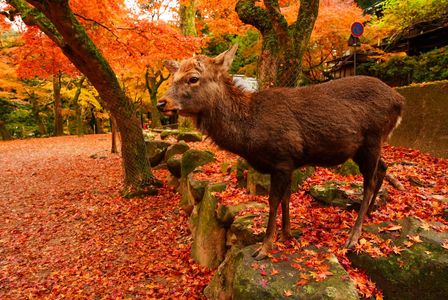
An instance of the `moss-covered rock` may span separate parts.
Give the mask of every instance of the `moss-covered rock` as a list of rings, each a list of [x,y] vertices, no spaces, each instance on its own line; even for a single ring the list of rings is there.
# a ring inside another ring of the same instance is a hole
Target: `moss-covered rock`
[[[226,227],[229,227],[234,221],[239,212],[246,209],[263,209],[267,207],[264,203],[256,202],[246,202],[236,205],[219,205],[216,211],[216,215],[218,220]]]
[[[239,188],[240,187],[246,187],[250,194],[257,195],[268,195],[270,188],[270,175],[266,174],[261,174],[256,171],[243,159],[239,158],[237,161],[236,170],[236,175]],[[292,179],[291,188],[292,192],[296,192],[307,178],[313,175],[315,171],[315,167],[302,167],[294,171],[292,175]]]
[[[182,154],[191,148],[185,142],[181,141],[181,142],[174,144],[168,147],[165,154],[165,161],[166,161],[176,154]]]
[[[247,189],[250,195],[265,195],[269,194],[270,184],[270,175],[268,174],[262,174],[256,171],[252,168],[251,167],[248,171],[247,176]]]
[[[247,186],[247,175],[248,171],[250,168],[250,166],[247,161],[241,158],[239,158],[237,159],[236,170],[236,175],[237,179],[238,187],[242,188],[246,188]]]
[[[198,132],[180,132],[177,136],[177,140],[180,141],[182,140],[186,142],[198,142],[202,141],[202,134]]]
[[[350,159],[344,163],[336,167],[335,171],[340,174],[343,175],[347,176],[348,175],[361,175],[358,165],[352,160]]]
[[[160,138],[163,139],[165,139],[169,137],[170,136],[178,136],[179,132],[179,130],[173,129],[166,129],[168,130],[163,130],[160,134]]]
[[[442,243],[448,239],[448,232],[438,232],[423,226],[422,222],[415,218],[407,218],[396,222],[402,226],[400,233],[396,231],[392,232],[380,230],[389,224],[382,224],[368,227],[364,229],[373,232],[377,234],[385,240],[390,239],[394,245],[403,249],[400,255],[391,255],[387,257],[372,257],[364,253],[350,253],[349,258],[352,262],[354,266],[363,270],[375,281],[384,294],[385,299],[448,299],[448,250],[442,247]],[[416,237],[417,235],[423,242],[416,242],[411,246],[403,244],[409,242],[411,237]]]
[[[274,254],[274,259],[280,260],[274,264],[271,260],[255,262],[251,255],[258,246],[252,245],[239,250],[236,246],[231,250],[206,289],[205,294],[208,299],[320,299],[336,299],[345,300],[358,299],[357,293],[354,284],[349,280],[349,276],[339,263],[334,255],[326,253],[324,249],[308,249],[304,252],[287,255],[285,259],[278,259],[283,253]],[[306,256],[301,257],[305,252],[307,256],[312,253],[322,259],[321,263],[328,269],[328,276],[317,282],[310,275],[312,271],[304,263],[310,259]],[[301,280],[301,275],[307,275],[310,279],[301,286],[296,283]],[[300,265],[301,271],[296,267]]]
[[[301,168],[295,170],[292,175],[292,179],[291,188],[292,192],[297,192],[306,179],[310,177],[314,174],[315,170],[315,167],[307,166],[309,167],[305,167]]]
[[[212,152],[207,151],[203,151],[190,149],[185,152],[182,157],[182,161],[181,176],[185,178],[189,174],[194,171],[197,167],[204,165],[215,160],[214,155]]]
[[[193,259],[202,265],[211,268],[217,268],[224,259],[226,251],[225,238],[226,240],[226,230],[216,218],[215,211],[219,200],[214,196],[214,192],[222,191],[226,188],[224,184],[215,184],[213,185],[208,185],[204,192],[204,196],[200,202],[195,205],[192,213],[190,219],[193,241],[191,253]]]
[[[181,176],[181,165],[182,157],[179,153],[178,155],[174,155],[167,160],[166,165],[167,163],[167,168],[172,175],[177,178],[180,178]]]
[[[334,181],[329,181],[321,185],[312,185],[309,191],[310,195],[316,200],[322,202],[326,204],[338,206],[343,208],[354,209],[359,209],[363,194],[363,189],[361,184],[354,183],[350,183]],[[387,192],[381,188],[376,199],[374,209],[386,203],[388,196]]]
[[[268,220],[268,213],[262,213],[258,214],[247,214],[243,216],[239,216],[235,217],[233,222],[230,227],[227,233],[227,245],[230,246],[234,245],[245,246],[255,244],[262,241],[264,237],[267,224]],[[258,221],[256,225],[255,221]]]
[[[153,140],[157,137],[157,133],[147,130],[144,130],[143,133],[145,141],[149,141]]]
[[[147,155],[150,162],[151,166],[155,166],[159,164],[163,159],[166,151],[170,145],[171,144],[166,142],[157,140],[150,140],[152,141],[147,141],[145,142]]]

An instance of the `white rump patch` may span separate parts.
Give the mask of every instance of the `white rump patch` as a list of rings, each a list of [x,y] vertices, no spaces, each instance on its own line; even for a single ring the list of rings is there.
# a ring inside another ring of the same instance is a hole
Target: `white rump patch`
[[[403,117],[399,116],[395,125],[391,132],[389,133],[388,138],[389,139],[390,139],[395,129],[401,124],[402,118]]]

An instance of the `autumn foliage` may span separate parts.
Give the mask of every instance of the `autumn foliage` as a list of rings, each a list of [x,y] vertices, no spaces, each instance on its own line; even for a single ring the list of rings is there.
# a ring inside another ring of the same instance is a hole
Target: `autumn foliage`
[[[110,136],[98,135],[80,138],[66,137],[8,142],[0,144],[0,163],[3,171],[0,175],[0,212],[3,217],[0,223],[0,298],[50,297],[113,298],[139,297],[164,299],[173,298],[180,299],[203,298],[202,291],[209,281],[213,272],[197,265],[190,257],[191,242],[187,216],[177,207],[181,196],[165,185],[158,196],[130,199],[123,198],[119,195],[121,172],[119,156],[109,153]],[[301,231],[301,237],[286,243],[277,243],[275,251],[281,254],[300,253],[303,259],[295,262],[294,267],[307,269],[297,281],[299,286],[315,281],[321,281],[332,275],[323,261],[322,255],[303,250],[310,244],[330,249],[348,271],[363,298],[381,297],[381,292],[363,272],[353,268],[341,247],[356,216],[356,212],[318,204],[306,193],[310,185],[330,180],[362,182],[359,176],[345,177],[320,167],[291,198],[291,215],[292,229]],[[448,196],[446,172],[448,160],[431,157],[414,150],[386,146],[383,151],[391,173],[405,185],[405,191],[398,191],[385,182],[385,187],[390,195],[388,203],[373,213],[366,225],[414,216],[424,221],[422,226],[432,227],[429,222],[440,221],[437,230],[448,230],[447,222],[441,217],[447,206],[433,195]],[[215,151],[218,161],[203,168],[204,176],[213,181],[224,180],[229,187],[217,196],[226,204],[235,204],[247,201],[267,202],[267,196],[252,196],[237,186],[235,172],[221,167],[224,162],[233,163],[237,157],[206,143],[189,146]],[[364,232],[355,250],[365,252],[373,256],[399,255],[403,248],[395,247],[390,240],[383,240],[373,234]],[[276,270],[264,270],[260,261],[251,267],[272,276],[280,276]],[[265,228],[261,218],[255,218],[252,228],[263,232]],[[381,230],[392,232],[401,230],[400,226],[389,225]],[[408,246],[420,242],[420,236],[409,236]],[[168,172],[159,170],[156,175],[165,181]],[[264,211],[251,210],[242,213],[260,214]]]

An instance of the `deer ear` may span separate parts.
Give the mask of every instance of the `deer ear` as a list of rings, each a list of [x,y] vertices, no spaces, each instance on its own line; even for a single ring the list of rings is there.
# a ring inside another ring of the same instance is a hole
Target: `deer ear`
[[[237,43],[233,45],[232,48],[220,54],[214,58],[214,60],[215,64],[222,65],[225,70],[228,70],[233,61],[235,55],[238,48],[238,44]]]
[[[179,63],[175,61],[171,60],[167,60],[163,62],[163,64],[169,71],[169,72],[173,74],[176,73],[179,68]]]

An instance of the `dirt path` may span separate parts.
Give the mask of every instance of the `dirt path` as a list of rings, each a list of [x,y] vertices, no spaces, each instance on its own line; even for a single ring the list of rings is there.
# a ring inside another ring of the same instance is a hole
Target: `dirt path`
[[[100,299],[133,298],[200,298],[202,290],[209,279],[209,272],[194,264],[189,255],[189,235],[185,216],[177,210],[178,195],[165,188],[161,189],[159,196],[128,200],[119,196],[121,177],[121,160],[119,156],[110,154],[110,135],[97,135],[81,137],[64,137],[6,142],[0,142],[0,299],[48,298],[96,298]],[[164,179],[166,174],[158,172],[159,179]]]

